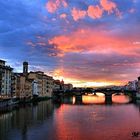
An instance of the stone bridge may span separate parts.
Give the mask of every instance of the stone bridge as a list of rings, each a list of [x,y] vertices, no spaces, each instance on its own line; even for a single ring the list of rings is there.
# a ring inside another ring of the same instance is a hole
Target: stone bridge
[[[132,102],[134,102],[136,97],[136,91],[130,90],[119,90],[105,89],[96,89],[98,90],[93,90],[92,94],[93,93],[95,96],[97,92],[98,93],[103,93],[105,96],[105,103],[108,104],[112,104],[112,95],[115,94],[122,94],[130,96],[132,98]],[[81,92],[81,94],[79,93],[75,94],[75,96],[81,96],[86,94]]]
[[[87,93],[92,93],[94,95],[96,95],[96,93],[103,93],[105,96],[105,103],[108,104],[112,104],[112,95],[114,94],[118,94],[122,93],[131,97],[132,98],[132,102],[136,101],[135,100],[136,95],[136,91],[128,90],[119,90],[105,89],[96,89],[98,90],[94,90],[90,92]],[[59,99],[64,96],[68,96],[73,95],[71,96],[76,96],[76,100],[78,101],[78,100],[82,99],[82,95],[85,95],[86,93],[84,90],[80,90],[82,91],[72,91],[69,93],[65,93],[61,91],[62,92],[54,93],[54,97],[57,99]]]

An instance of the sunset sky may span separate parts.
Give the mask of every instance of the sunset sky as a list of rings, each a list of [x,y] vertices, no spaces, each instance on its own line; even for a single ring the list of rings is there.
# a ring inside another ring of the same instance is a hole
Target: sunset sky
[[[67,83],[72,83],[76,86],[92,86],[115,85],[124,84],[128,81],[137,79],[140,74],[140,0],[0,0],[0,59],[6,60],[8,65],[14,66],[14,71],[18,72],[22,72],[22,61],[29,61],[31,71],[44,71],[46,74],[51,75],[56,79],[63,79]]]

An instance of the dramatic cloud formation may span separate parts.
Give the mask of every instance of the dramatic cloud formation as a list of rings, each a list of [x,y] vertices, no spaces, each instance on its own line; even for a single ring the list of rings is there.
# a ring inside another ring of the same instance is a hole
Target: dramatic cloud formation
[[[99,0],[99,1],[98,5],[89,5],[87,9],[83,10],[79,9],[75,7],[72,7],[71,14],[71,15],[76,22],[77,20],[85,18],[86,16],[90,16],[89,17],[94,19],[99,18],[101,18],[103,14],[103,12],[108,12],[108,14],[112,14],[113,12],[116,13],[117,16],[120,16],[121,15],[117,7],[117,4],[116,3],[111,1],[112,0]],[[46,7],[48,11],[48,12],[53,13],[55,13],[57,9],[61,8],[61,6],[66,8],[68,5],[68,3],[64,0],[51,0],[46,3]],[[62,18],[62,15],[59,17]]]
[[[70,52],[73,53],[82,52],[107,53],[105,54],[113,52],[124,54],[130,54],[135,53],[135,49],[139,48],[140,46],[140,44],[134,45],[133,46],[133,42],[131,38],[120,37],[114,36],[108,32],[102,31],[98,32],[97,30],[89,29],[81,29],[79,30],[74,32],[67,35],[63,35],[57,36],[50,40],[49,39],[49,44],[52,45],[54,44],[59,51],[60,49],[60,52],[65,54]],[[133,51],[134,49],[134,53]],[[126,46],[128,47],[125,47]]]
[[[140,19],[140,0],[98,0],[94,1],[88,0],[34,0],[12,0],[12,3],[2,0],[0,2],[0,55],[1,59],[5,59],[9,65],[15,67],[15,71],[22,71],[22,61],[29,61],[30,66],[30,70],[40,70],[53,76],[56,78],[63,79],[67,82],[71,82],[76,86],[97,86],[117,84],[125,84],[127,81],[136,79],[140,73],[140,25],[139,27]]]

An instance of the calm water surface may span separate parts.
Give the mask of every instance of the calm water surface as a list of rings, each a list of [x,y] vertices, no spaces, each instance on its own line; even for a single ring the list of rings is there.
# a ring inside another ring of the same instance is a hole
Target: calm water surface
[[[113,95],[112,100],[113,101],[112,105],[105,105],[105,97],[101,94],[99,94],[95,96],[88,95],[84,96],[80,99],[73,97],[65,98],[63,104],[53,104],[51,100],[40,102],[37,104],[29,104],[25,106],[16,107],[11,111],[10,109],[1,111],[0,116],[0,140],[134,140],[140,138],[134,138],[131,136],[133,131],[140,131],[140,106],[138,102],[136,104],[130,103],[131,99],[127,96],[121,95]]]

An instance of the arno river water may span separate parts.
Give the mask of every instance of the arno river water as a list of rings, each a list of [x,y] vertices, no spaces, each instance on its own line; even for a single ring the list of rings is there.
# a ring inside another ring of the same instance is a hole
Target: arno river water
[[[140,137],[133,137],[132,132],[140,132],[140,106],[138,102],[134,103],[128,103],[132,100],[128,96],[122,95],[113,95],[112,100],[113,101],[111,105],[106,105],[104,96],[100,94],[97,96],[92,96],[90,95],[82,96],[81,100],[78,100],[74,97],[65,98],[62,104],[54,104],[51,100],[45,101],[40,102],[36,104],[30,104],[23,106],[24,105],[15,107],[11,110],[11,108],[1,110],[0,117],[0,140],[131,140],[140,139]]]

